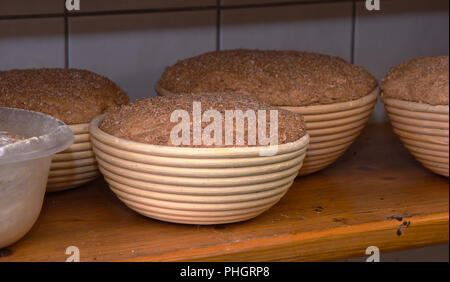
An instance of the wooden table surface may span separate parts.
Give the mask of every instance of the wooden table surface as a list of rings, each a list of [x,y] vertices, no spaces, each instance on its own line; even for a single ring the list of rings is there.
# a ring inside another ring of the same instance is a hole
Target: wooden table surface
[[[344,156],[326,170],[297,180],[280,202],[257,218],[244,222],[226,225],[200,226],[172,224],[146,218],[135,213],[120,202],[108,188],[103,179],[98,179],[87,186],[69,191],[47,194],[40,217],[34,227],[23,239],[6,249],[0,251],[0,261],[66,261],[65,249],[69,246],[77,246],[80,250],[81,261],[300,261],[335,260],[355,256],[364,256],[367,246],[377,246],[381,253],[396,250],[448,242],[449,234],[449,179],[431,173],[413,159],[393,134],[388,124],[368,125],[357,141]]]

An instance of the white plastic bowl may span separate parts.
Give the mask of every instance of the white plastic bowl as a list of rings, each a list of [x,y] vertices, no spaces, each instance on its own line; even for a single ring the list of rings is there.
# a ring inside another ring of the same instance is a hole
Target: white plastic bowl
[[[42,205],[45,192],[51,159],[54,154],[68,148],[73,142],[73,133],[69,127],[57,119],[45,114],[17,109],[0,107],[0,130],[15,133],[27,139],[15,143],[0,147],[0,248],[7,246],[15,242],[25,235],[32,227],[39,215]]]

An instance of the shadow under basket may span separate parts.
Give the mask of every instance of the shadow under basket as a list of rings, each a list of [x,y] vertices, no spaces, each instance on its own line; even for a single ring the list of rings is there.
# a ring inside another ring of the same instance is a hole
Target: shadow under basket
[[[81,186],[90,182],[99,176],[98,167],[92,149],[92,145],[90,141],[89,127],[89,123],[79,124],[69,125],[74,134],[75,139],[74,144],[64,151],[53,156],[48,179],[47,188],[46,192],[53,192],[66,190]]]
[[[195,148],[160,146],[135,142],[115,137],[102,131],[98,126],[102,116],[93,119],[90,126],[91,139],[100,170],[112,191],[130,208],[145,216],[169,222],[192,224],[217,224],[243,221],[257,216],[278,202],[292,184],[303,162],[310,136],[305,136],[295,142],[279,145],[275,155],[260,157],[261,147],[215,148]]]
[[[310,139],[308,150],[302,168],[299,173],[300,176],[310,174],[316,172],[325,168],[337,160],[350,146],[360,134],[365,126],[367,121],[371,114],[375,105],[380,91],[378,87],[367,95],[359,99],[346,102],[322,105],[302,106],[280,106],[284,109],[302,114],[304,117]],[[155,89],[158,95],[162,96],[175,95],[175,94],[163,88],[159,84],[155,84]]]
[[[399,137],[403,144],[415,158],[424,166],[435,173],[444,176],[449,177],[449,105],[437,105],[435,106],[428,104],[413,102],[390,98],[382,98],[394,132]]]

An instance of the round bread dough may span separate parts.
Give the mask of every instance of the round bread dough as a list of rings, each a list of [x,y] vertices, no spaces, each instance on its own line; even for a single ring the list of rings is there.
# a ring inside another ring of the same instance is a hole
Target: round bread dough
[[[241,93],[253,96],[266,103],[279,106],[303,106],[319,104],[330,104],[355,100],[367,95],[377,86],[377,80],[369,73],[361,67],[355,66],[340,58],[326,55],[296,51],[270,51],[238,49],[232,50],[210,52],[194,57],[179,61],[175,65],[167,67],[157,85],[170,92],[178,94],[185,93],[209,93],[213,92],[230,93]]]
[[[107,112],[100,125],[100,129],[111,135],[121,138],[143,143],[158,145],[175,146],[171,141],[170,135],[172,130],[177,123],[171,122],[171,116],[174,111],[179,110],[184,110],[189,114],[190,120],[190,135],[191,141],[193,136],[193,102],[199,102],[201,106],[201,111],[202,116],[207,110],[215,110],[221,114],[222,118],[222,141],[220,146],[212,145],[212,147],[234,147],[237,143],[227,146],[223,140],[226,128],[224,115],[226,110],[241,110],[244,114],[248,110],[253,110],[256,114],[258,110],[266,110],[266,136],[269,136],[270,128],[270,110],[277,110],[278,118],[278,144],[282,144],[296,141],[306,134],[306,128],[302,115],[275,107],[264,103],[254,98],[241,94],[235,94],[223,95],[215,93],[215,94],[174,95],[162,97],[156,97],[139,100],[129,105],[124,105],[114,110]],[[243,146],[248,146],[247,120],[245,120],[244,131],[244,142]],[[193,141],[186,147],[207,147],[210,145],[195,145]],[[210,123],[202,121],[201,125],[202,131]],[[236,121],[233,124],[233,136],[236,136]]]
[[[449,56],[437,56],[435,57],[430,57],[416,58],[405,62],[391,69],[382,81],[383,96],[387,98],[391,98],[434,105],[449,105]]]
[[[96,116],[101,114],[111,108],[128,103],[129,99],[126,93],[120,89],[117,85],[107,78],[87,70],[69,69],[47,69],[31,69],[0,71],[0,106],[5,107],[11,107],[40,112],[53,116],[68,124],[76,124],[89,122]]]

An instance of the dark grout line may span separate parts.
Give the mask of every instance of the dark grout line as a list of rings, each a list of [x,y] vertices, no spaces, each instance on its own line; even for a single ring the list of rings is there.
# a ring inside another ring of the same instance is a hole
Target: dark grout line
[[[216,31],[216,51],[219,51],[221,48],[221,0],[217,0],[217,6]]]
[[[29,19],[51,18],[60,17],[64,17],[64,13],[54,13],[50,14],[44,14],[26,15],[14,15],[0,16],[0,20],[4,20]]]
[[[215,5],[213,6],[186,7],[174,8],[147,9],[122,10],[108,11],[77,12],[73,12],[50,14],[26,15],[18,15],[4,16],[0,16],[0,20],[9,19],[29,19],[36,18],[59,17],[63,17],[66,15],[69,17],[99,16],[106,15],[144,14],[149,13],[179,12],[193,11],[216,10],[217,6]]]
[[[68,16],[71,17],[95,16],[108,15],[136,14],[156,13],[177,12],[202,11],[216,10],[218,6],[214,5],[215,6],[207,6],[176,8],[171,8],[149,9],[144,9],[128,10],[106,11],[81,12],[69,13]]]
[[[67,12],[65,12],[64,19],[64,57],[65,55],[64,61],[64,65],[66,69],[69,68],[69,23],[67,15]]]
[[[286,6],[290,6],[307,5],[316,4],[337,3],[351,2],[354,0],[308,0],[306,1],[290,1],[282,2],[270,3],[248,4],[238,5],[240,4],[234,5],[226,5],[221,7],[221,9],[237,9],[256,8],[271,7]]]
[[[95,16],[110,15],[141,14],[152,13],[177,12],[196,11],[218,10],[220,12],[221,10],[253,8],[266,7],[289,6],[304,5],[317,4],[350,2],[354,0],[320,0],[298,1],[291,1],[271,3],[250,4],[244,5],[235,5],[223,6],[220,0],[218,0],[218,4],[211,6],[185,7],[150,9],[121,10],[111,11],[76,12],[65,13],[51,13],[47,14],[25,15],[16,15],[0,16],[0,20],[27,19],[43,18],[66,17],[72,17]]]
[[[351,52],[351,63],[354,64],[355,62],[355,47],[356,41],[355,36],[356,36],[355,32],[356,20],[356,0],[353,0],[352,7],[352,14],[351,33],[351,44],[350,48]]]

